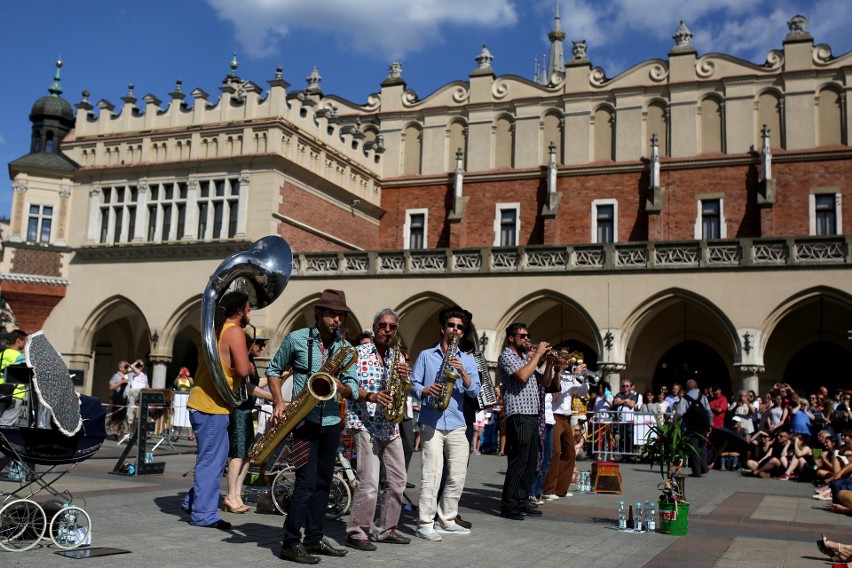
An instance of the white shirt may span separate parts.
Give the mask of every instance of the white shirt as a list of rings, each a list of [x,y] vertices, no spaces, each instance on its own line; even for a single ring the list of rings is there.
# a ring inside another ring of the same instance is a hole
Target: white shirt
[[[556,393],[550,406],[553,414],[557,414],[569,416],[572,415],[572,396],[578,396],[582,397],[588,394],[588,384],[577,380],[574,374],[567,372],[563,372],[560,377],[561,385],[561,392]]]
[[[144,389],[149,387],[148,378],[146,374],[142,371],[138,372],[139,373],[134,373],[132,377],[129,382],[130,389]]]
[[[555,423],[554,412],[552,406],[552,393],[545,393],[545,420],[546,424],[554,425]]]

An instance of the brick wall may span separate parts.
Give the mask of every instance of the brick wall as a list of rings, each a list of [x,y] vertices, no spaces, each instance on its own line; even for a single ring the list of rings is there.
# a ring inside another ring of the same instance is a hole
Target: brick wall
[[[280,213],[325,233],[365,249],[375,249],[378,245],[378,226],[355,215],[290,183],[285,183],[280,190],[284,200],[279,209]],[[286,239],[295,252],[330,251],[347,250],[342,246],[326,238],[282,221],[278,234]]]
[[[494,238],[495,205],[500,202],[521,202],[521,228],[519,239],[521,245],[552,244],[579,244],[591,242],[592,214],[591,203],[596,199],[618,199],[618,242],[654,240],[694,240],[698,196],[719,195],[723,199],[728,238],[753,238],[763,236],[806,236],[809,231],[808,197],[813,187],[841,192],[843,206],[843,226],[847,234],[852,226],[852,160],[824,160],[798,163],[773,163],[773,175],[777,183],[776,202],[770,211],[764,211],[764,229],[761,228],[761,211],[757,204],[759,170],[756,165],[745,165],[663,171],[660,179],[664,190],[664,205],[654,225],[657,234],[649,235],[649,217],[645,210],[648,181],[648,171],[558,178],[558,191],[563,193],[557,216],[549,230],[556,235],[552,242],[545,242],[544,221],[540,215],[546,192],[546,180],[532,179],[477,182],[466,180],[463,194],[469,198],[462,226],[453,229],[454,239],[452,246],[469,247],[492,246]],[[386,212],[382,220],[379,245],[383,249],[402,248],[406,209],[428,208],[428,244],[430,248],[451,246],[448,217],[452,187],[448,184],[383,189],[382,205]]]
[[[30,333],[40,330],[53,309],[66,294],[66,287],[37,284],[27,284],[11,282],[3,282],[3,296],[9,304],[14,314],[18,328]]]

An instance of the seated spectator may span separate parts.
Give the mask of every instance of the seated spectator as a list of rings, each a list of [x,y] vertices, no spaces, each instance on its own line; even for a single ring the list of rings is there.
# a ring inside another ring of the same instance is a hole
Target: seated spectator
[[[852,428],[852,393],[843,391],[836,399],[836,403],[830,415],[831,429],[839,442],[839,437],[840,433],[848,429]]]
[[[573,426],[574,434],[576,461],[582,461],[586,459],[585,444],[586,440],[581,426],[578,424]]]
[[[787,467],[784,473],[777,478],[782,480],[791,479],[795,480],[801,477],[807,477],[813,470],[813,451],[807,444],[807,437],[802,434],[793,434],[791,438],[792,440],[792,445]]]
[[[779,430],[774,437],[768,452],[760,460],[748,460],[745,468],[753,474],[763,478],[768,478],[777,475],[783,474],[789,462],[787,457],[791,446],[789,431]]]
[[[816,460],[816,477],[825,480],[833,476],[842,469],[840,462],[837,458],[838,454],[837,449],[837,445],[834,438],[828,430],[819,431],[818,438],[819,442],[824,446],[820,458]]]
[[[720,469],[722,471],[735,471],[739,469],[743,456],[740,448],[731,443],[725,437],[725,440],[718,450]],[[750,418],[745,419],[740,416],[734,416],[732,420],[732,429],[742,440],[749,441],[748,433],[745,432],[744,425],[751,422]]]

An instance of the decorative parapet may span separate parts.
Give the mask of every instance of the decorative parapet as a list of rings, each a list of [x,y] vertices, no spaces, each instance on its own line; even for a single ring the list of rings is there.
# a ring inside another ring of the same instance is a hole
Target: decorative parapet
[[[0,273],[0,282],[6,282],[22,284],[33,284],[53,286],[60,286],[65,287],[69,286],[70,281],[64,278],[38,275],[14,273]]]
[[[500,247],[476,249],[443,249],[388,251],[361,251],[330,253],[301,253],[294,257],[293,276],[304,278],[325,277],[453,275],[486,274],[520,274],[645,271],[650,270],[718,270],[832,267],[852,267],[852,237],[803,237],[783,239],[752,239],[709,241],[660,242],[563,246]]]

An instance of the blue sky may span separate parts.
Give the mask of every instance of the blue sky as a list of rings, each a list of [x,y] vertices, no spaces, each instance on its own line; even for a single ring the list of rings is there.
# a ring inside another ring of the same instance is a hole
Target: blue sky
[[[363,104],[370,94],[379,90],[391,61],[400,60],[407,85],[422,97],[450,81],[465,80],[476,65],[474,58],[486,43],[495,58],[493,65],[497,73],[533,77],[535,59],[548,51],[547,33],[552,27],[555,0],[237,0],[150,0],[143,2],[41,0],[9,3],[4,10],[5,29],[0,40],[8,83],[0,105],[0,161],[4,164],[29,152],[29,111],[34,100],[48,93],[56,58],[61,54],[63,97],[74,105],[81,100],[81,91],[90,90],[92,104],[104,98],[119,106],[130,82],[140,100],[148,92],[167,102],[178,78],[187,93],[198,86],[215,96],[235,51],[239,62],[238,75],[265,87],[280,63],[291,89],[302,89],[313,66],[318,66],[324,91]],[[680,18],[686,21],[699,54],[723,52],[760,64],[770,49],[780,49],[790,18],[798,13],[807,16],[815,43],[829,43],[835,57],[852,49],[852,2],[828,0],[559,0],[562,28],[566,33],[566,54],[570,54],[570,40],[586,39],[591,62],[612,76],[648,58],[665,58]],[[0,215],[9,216],[12,189],[7,170],[0,191]]]

